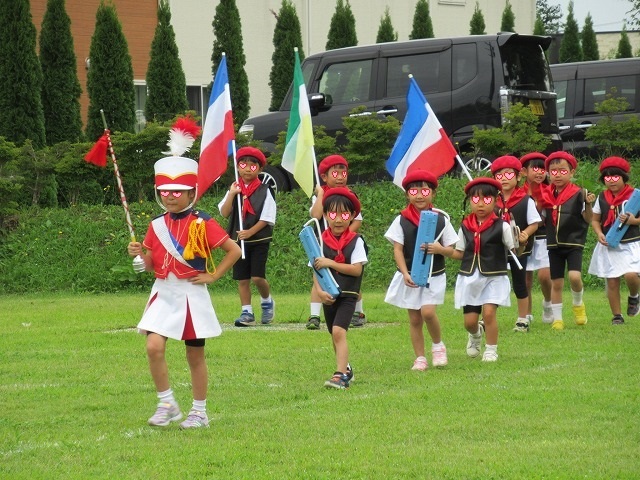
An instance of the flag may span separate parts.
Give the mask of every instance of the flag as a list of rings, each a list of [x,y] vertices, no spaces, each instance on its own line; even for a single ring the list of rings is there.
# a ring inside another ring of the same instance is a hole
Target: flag
[[[293,96],[287,133],[285,148],[282,159],[281,166],[291,173],[301,188],[309,197],[313,196],[315,163],[314,142],[311,117],[306,88],[300,64],[297,47],[295,53],[293,88]]]
[[[109,145],[109,132],[105,130],[105,132],[96,143],[89,152],[85,155],[84,159],[88,162],[100,167],[106,167],[107,161],[107,153]]]
[[[423,94],[414,78],[411,75],[407,98],[407,112],[402,127],[386,164],[387,169],[396,185],[401,186],[404,178],[408,172],[419,169],[428,171],[439,177],[449,171],[454,166],[454,159],[457,153],[455,149]]]
[[[203,129],[198,170],[198,196],[202,196],[205,192],[226,170],[229,156],[233,154],[232,142],[235,138],[228,76],[226,60],[224,53],[214,79],[207,113]]]

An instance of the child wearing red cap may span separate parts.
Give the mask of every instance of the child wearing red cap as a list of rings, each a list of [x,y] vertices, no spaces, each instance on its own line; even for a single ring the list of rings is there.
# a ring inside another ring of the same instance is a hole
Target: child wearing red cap
[[[519,187],[519,183],[522,166],[518,158],[509,155],[499,157],[492,162],[491,171],[497,181],[501,183],[502,189],[502,195],[497,197],[498,215],[512,227],[512,232],[517,248],[519,266],[512,257],[508,257],[513,289],[517,299],[518,317],[515,323],[514,332],[528,332],[530,327],[530,318],[527,317],[529,305],[529,290],[527,289],[526,274],[527,261],[533,246],[533,236],[541,219],[533,200],[525,187]]]
[[[638,212],[623,212],[623,205],[631,196],[634,190],[628,183],[630,166],[625,159],[618,157],[609,157],[602,162],[599,168],[601,174],[600,179],[607,189],[599,195],[593,207],[592,227],[598,239],[593,253],[588,272],[606,279],[607,296],[613,316],[612,325],[623,324],[620,295],[620,277],[623,277],[629,290],[627,309],[627,316],[635,316],[639,313],[640,261],[640,219],[636,216]],[[606,235],[616,218],[629,226],[617,247],[613,248],[608,245]]]
[[[577,166],[577,161],[573,155],[562,151],[550,153],[545,162],[545,167],[550,176],[551,185],[533,185],[532,192],[538,203],[546,211],[545,222],[552,288],[551,292],[552,310],[554,318],[551,326],[555,330],[565,329],[562,314],[562,294],[564,286],[565,269],[568,270],[568,276],[571,288],[574,318],[576,325],[585,325],[588,319],[583,301],[582,258],[589,224],[592,217],[592,203],[596,200],[595,196],[571,182]]]
[[[361,236],[349,228],[352,221],[360,213],[360,203],[356,195],[344,186],[326,190],[323,200],[323,214],[328,227],[322,234],[324,256],[315,259],[314,269],[329,268],[342,292],[336,299],[323,290],[314,274],[314,285],[323,305],[324,315],[328,330],[332,337],[332,342],[336,358],[336,370],[331,379],[325,382],[325,388],[347,389],[353,379],[353,372],[349,363],[349,352],[347,342],[347,333],[355,308],[362,281],[364,266],[367,262],[366,248]]]
[[[464,219],[458,233],[459,239],[451,257],[462,261],[455,287],[455,309],[463,308],[465,330],[469,333],[466,352],[469,357],[476,358],[480,353],[483,332],[487,335],[482,361],[487,362],[495,362],[498,358],[497,347],[498,335],[497,308],[501,306],[510,306],[510,284],[507,272],[507,251],[514,251],[514,242],[510,226],[495,214],[496,200],[500,193],[501,184],[493,178],[478,178],[465,185],[466,201],[470,202],[471,214]],[[478,322],[482,313],[483,323]]]
[[[532,251],[527,260],[526,273],[526,282],[528,295],[527,317],[531,323],[533,319],[532,312],[532,298],[533,272],[537,271],[537,277],[543,297],[543,306],[542,323],[552,324],[553,320],[553,313],[551,307],[551,281],[549,267],[549,261],[544,222],[541,221],[538,228],[534,234],[534,241]],[[532,185],[548,184],[545,166],[546,155],[538,152],[532,152],[523,156],[520,160],[525,178],[524,188],[530,196],[532,192]],[[536,202],[536,208],[541,216],[544,212]]]
[[[318,166],[318,172],[324,184],[316,186],[316,194],[312,200],[312,205],[310,209],[310,216],[319,220],[323,219],[323,200],[325,191],[330,188],[343,187],[347,188],[348,174],[348,162],[344,157],[335,154],[325,157]],[[316,330],[320,328],[320,313],[322,306],[319,296],[314,287],[311,292],[310,313],[306,326],[307,329]],[[363,310],[362,299],[362,295],[360,292],[350,327],[362,327],[366,322],[366,317]],[[362,223],[362,216],[360,212],[356,218],[352,219],[350,230],[354,232],[358,231]]]
[[[446,280],[444,256],[450,257],[453,252],[453,245],[458,241],[458,237],[449,220],[448,216],[432,208],[438,182],[437,177],[431,173],[423,170],[416,170],[406,175],[402,183],[409,204],[395,219],[384,236],[392,243],[397,269],[387,291],[385,302],[398,307],[407,309],[409,318],[410,336],[416,358],[413,364],[412,370],[424,371],[428,368],[423,329],[426,324],[432,342],[432,364],[436,367],[446,366],[448,362],[445,345],[442,341],[440,324],[436,311],[436,306],[444,303]],[[425,246],[428,253],[433,254],[433,267],[428,287],[418,286],[413,282],[410,272],[412,265],[421,211],[432,210],[438,214],[435,236],[438,240]]]
[[[256,324],[251,301],[251,281],[256,286],[261,298],[261,324],[268,325],[274,320],[275,303],[271,296],[269,283],[266,278],[266,265],[276,217],[276,203],[271,189],[266,185],[262,184],[258,176],[266,164],[266,158],[259,149],[252,147],[242,147],[236,152],[238,177],[238,182],[233,182],[229,190],[218,206],[222,216],[229,219],[227,231],[234,241],[244,242],[244,257],[234,265],[233,278],[238,281],[238,287],[241,304],[241,313],[234,323],[238,327],[248,327]],[[237,195],[241,195],[241,208],[237,199]],[[242,224],[239,222],[242,215]]]
[[[157,391],[158,403],[156,412],[147,422],[152,426],[167,426],[183,417],[170,385],[165,354],[167,338],[184,341],[190,370],[193,395],[193,405],[185,421],[180,424],[181,428],[207,427],[209,423],[206,411],[208,376],[204,350],[205,339],[221,335],[221,329],[206,285],[217,281],[227,272],[241,255],[240,249],[229,237],[216,221],[204,213],[193,209],[197,196],[197,162],[176,155],[158,160],[154,165],[155,175],[156,199],[166,213],[153,220],[142,243],[130,242],[127,249],[131,257],[142,256],[146,271],[154,272],[156,279],[137,330],[146,335],[146,348],[150,371]],[[211,249],[222,248],[226,254],[217,266],[212,264]]]

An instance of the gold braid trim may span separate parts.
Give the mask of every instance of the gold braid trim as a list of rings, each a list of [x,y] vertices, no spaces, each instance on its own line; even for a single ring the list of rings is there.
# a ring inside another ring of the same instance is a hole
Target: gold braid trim
[[[198,218],[197,220],[190,223],[189,227],[187,243],[183,253],[184,260],[193,260],[196,255],[206,259],[206,271],[210,274],[215,274],[216,270],[207,238],[206,229],[206,225],[202,218]]]

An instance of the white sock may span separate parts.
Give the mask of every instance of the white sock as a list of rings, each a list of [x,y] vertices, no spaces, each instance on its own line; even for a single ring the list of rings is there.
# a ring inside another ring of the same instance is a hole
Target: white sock
[[[492,351],[497,353],[497,345],[492,345],[486,344],[485,347],[485,352],[487,352]]]
[[[272,298],[270,294],[267,298],[262,298],[261,296],[261,302],[262,304],[266,303],[270,303],[272,302]]]
[[[637,295],[629,295],[629,298],[632,298],[637,299],[639,296],[639,294],[635,294]]]
[[[319,317],[322,309],[322,303],[318,302],[311,302],[310,305],[310,315]]]
[[[562,320],[562,303],[558,304],[551,304],[552,311],[554,320]]]
[[[543,303],[543,308],[551,308],[552,306],[552,305],[551,301],[548,301],[544,300]]]
[[[584,290],[582,289],[581,291],[577,292],[571,290],[572,297],[573,303],[574,306],[578,306],[582,305],[583,301],[583,294]]]
[[[192,405],[192,410],[194,410],[202,413],[206,412],[206,399],[204,400],[195,400],[194,398]]]
[[[356,301],[355,311],[358,312],[362,313],[363,311],[363,303],[361,299]]]
[[[474,334],[470,334],[475,338],[477,338],[482,336],[481,333],[480,325],[478,325],[478,328],[476,333]]]
[[[524,323],[528,321],[528,318],[518,317],[517,322],[518,323],[520,323],[522,321]]]
[[[177,401],[175,400],[173,392],[171,388],[167,390],[162,392],[157,392],[157,396],[159,400],[159,403],[169,403],[173,405],[177,405]]]
[[[253,314],[253,312],[252,305],[242,305],[241,309],[243,310],[241,311],[245,311],[251,314]]]
[[[432,343],[432,350],[434,349],[441,348],[445,346],[443,342],[442,341],[438,343]]]

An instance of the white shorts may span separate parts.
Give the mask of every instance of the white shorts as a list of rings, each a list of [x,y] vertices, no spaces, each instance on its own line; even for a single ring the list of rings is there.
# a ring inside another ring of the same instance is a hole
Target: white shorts
[[[480,274],[477,268],[471,276],[458,275],[455,288],[455,308],[459,309],[467,305],[471,305],[480,306],[486,304],[495,304],[501,306],[510,306],[510,299],[511,287],[508,275],[486,276]]]
[[[529,257],[528,256],[526,271],[535,271],[539,270],[543,268],[549,268],[549,262],[547,244],[546,238],[542,238],[538,239],[535,239],[532,251]]]
[[[446,273],[432,277],[429,282],[429,287],[408,287],[404,282],[403,276],[400,271],[396,271],[387,291],[385,302],[398,307],[408,309],[418,310],[425,305],[439,305],[444,303],[446,284]]]
[[[598,242],[594,249],[590,264],[587,272],[602,278],[618,278],[627,273],[640,273],[640,242],[620,243],[618,247],[614,248],[606,247]]]

